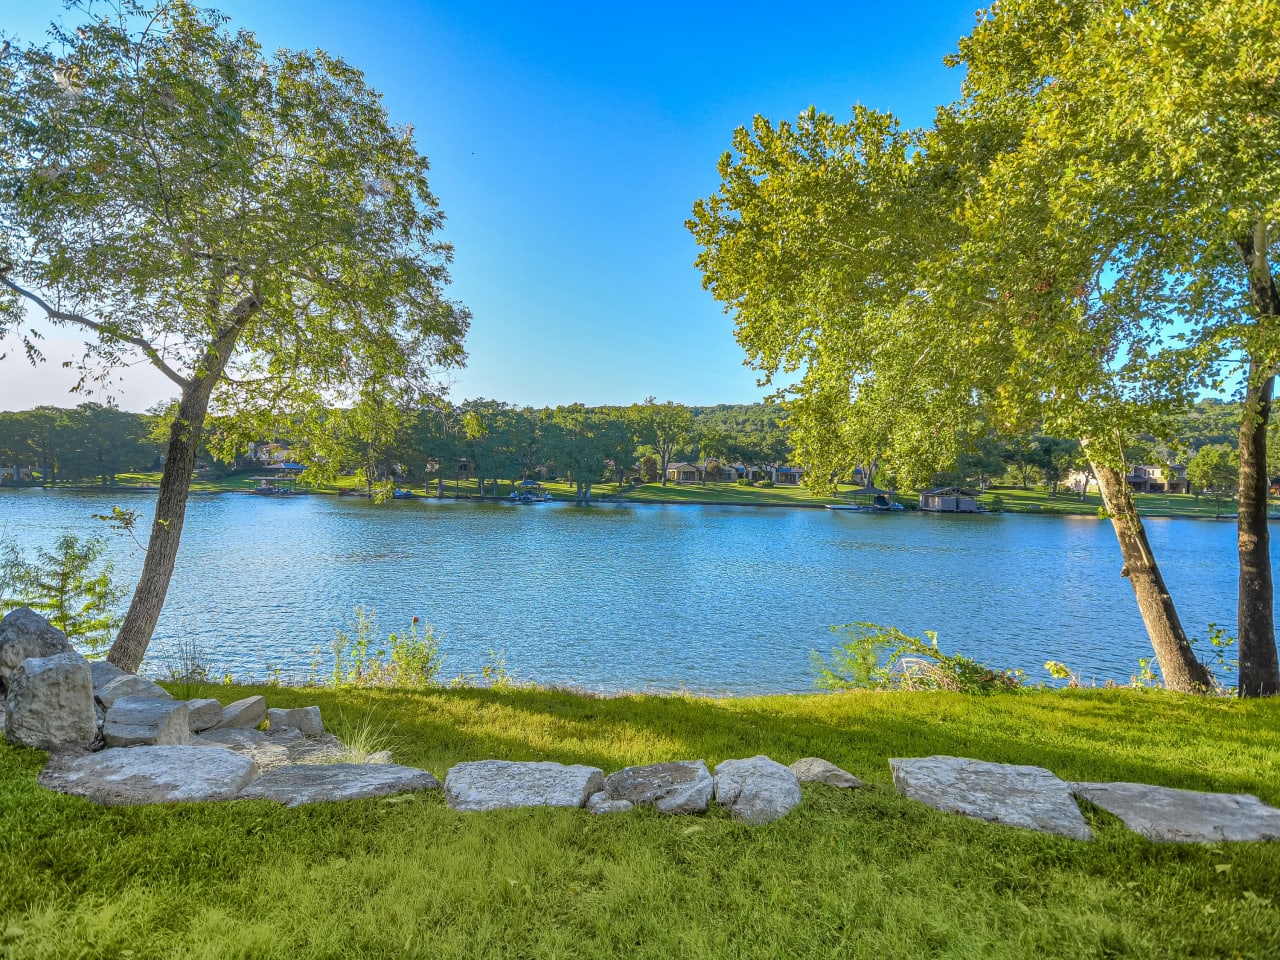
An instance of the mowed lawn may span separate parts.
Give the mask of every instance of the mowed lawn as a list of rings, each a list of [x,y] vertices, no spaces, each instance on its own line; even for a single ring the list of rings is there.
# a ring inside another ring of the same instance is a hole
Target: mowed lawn
[[[599,699],[536,689],[381,692],[213,687],[205,689],[225,702],[259,691],[279,707],[319,702],[332,728],[371,721],[389,730],[396,760],[443,774],[455,762],[488,758],[555,760],[603,767],[690,758],[823,756],[868,780],[861,791],[806,785],[803,805],[778,823],[749,828],[715,809],[702,817],[667,818],[649,810],[598,818],[583,811],[536,809],[470,815],[450,811],[439,793],[287,809],[264,802],[111,809],[45,791],[34,782],[45,756],[37,751],[0,746],[0,958],[643,957],[819,958],[1280,957],[1280,843],[1191,846],[1149,844],[1096,809],[1086,811],[1098,839],[1084,844],[943,814],[896,796],[886,762],[889,757],[946,754],[1046,766],[1066,779],[1144,781],[1178,787],[1249,792],[1280,805],[1280,702],[1245,702],[1126,690],[1035,691],[985,697],[939,694],[864,693],[721,700],[655,696]]]

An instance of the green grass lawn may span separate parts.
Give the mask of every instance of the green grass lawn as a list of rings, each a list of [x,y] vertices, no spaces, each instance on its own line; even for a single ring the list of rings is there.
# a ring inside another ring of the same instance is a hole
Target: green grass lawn
[[[1191,846],[1149,844],[1096,809],[1086,813],[1099,838],[1086,844],[946,815],[896,796],[886,759],[939,753],[1046,766],[1066,779],[1134,780],[1181,787],[1249,792],[1280,805],[1280,702],[1197,699],[1155,692],[1082,690],[995,695],[865,693],[721,700],[652,696],[596,699],[537,689],[380,692],[215,687],[223,702],[260,691],[279,707],[319,702],[332,728],[369,716],[393,731],[395,759],[443,775],[454,762],[487,758],[545,759],[603,767],[686,758],[825,756],[869,781],[864,791],[806,785],[803,805],[776,824],[748,828],[716,810],[703,817],[667,818],[648,810],[598,819],[583,811],[539,809],[463,815],[448,809],[439,793],[289,809],[263,802],[104,809],[36,786],[43,753],[0,745],[0,958],[26,958],[679,957],[789,958],[1274,957],[1280,954],[1280,843]]]
[[[1006,512],[1037,512],[1096,516],[1101,503],[1100,495],[1093,491],[1082,501],[1070,491],[1062,491],[1054,498],[1047,489],[1037,488],[1026,490],[1004,486],[991,489],[979,498],[979,502],[992,509],[998,496]],[[1216,515],[1214,499],[1206,497],[1197,498],[1190,494],[1148,494],[1134,493],[1134,499],[1140,514],[1148,516],[1189,517],[1213,519]],[[1224,499],[1219,509],[1223,515],[1234,514],[1237,509],[1236,501]]]

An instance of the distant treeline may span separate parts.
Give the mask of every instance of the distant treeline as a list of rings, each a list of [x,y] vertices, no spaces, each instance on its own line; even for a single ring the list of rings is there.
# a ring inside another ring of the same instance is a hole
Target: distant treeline
[[[477,399],[407,411],[329,411],[320,431],[280,425],[274,435],[259,437],[253,448],[259,459],[288,449],[290,458],[316,464],[324,474],[363,472],[370,483],[390,478],[413,482],[463,477],[485,481],[540,475],[567,478],[587,485],[605,478],[617,481],[633,475],[645,483],[662,480],[670,463],[684,460],[704,468],[740,463],[752,467],[787,464],[791,456],[784,409],[771,403],[694,406],[648,401],[627,406],[531,408]],[[30,473],[45,483],[114,483],[119,474],[158,469],[169,425],[168,412],[130,413],[92,402],[72,408],[41,407],[19,412],[0,412],[0,465],[7,480]],[[1005,479],[1023,486],[1038,480],[1055,487],[1084,462],[1074,441],[1036,435],[999,437],[992,434],[961,456],[953,469],[937,475],[937,482],[980,483]],[[1204,445],[1237,445],[1240,404],[1209,400],[1201,403],[1180,422],[1176,445],[1139,437],[1128,449],[1132,463],[1182,463]],[[202,466],[222,473],[253,468],[249,445],[218,442],[227,435],[214,429],[200,458]],[[713,480],[727,474],[712,470]]]

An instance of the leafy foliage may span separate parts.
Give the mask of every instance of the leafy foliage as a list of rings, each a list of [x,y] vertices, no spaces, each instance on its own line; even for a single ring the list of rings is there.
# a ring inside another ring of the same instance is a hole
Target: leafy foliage
[[[0,615],[18,607],[29,607],[44,616],[73,642],[96,650],[110,643],[122,619],[119,607],[125,591],[113,580],[114,566],[105,555],[106,543],[100,538],[81,538],[70,533],[60,537],[52,549],[38,548],[29,560],[12,544],[7,545],[0,560]]]
[[[413,617],[407,630],[400,633],[390,632],[385,640],[379,638],[376,613],[357,606],[348,628],[336,630],[332,648],[334,660],[332,671],[333,684],[338,687],[416,687],[429,686],[437,682],[443,658],[437,637],[429,624],[421,624],[418,617]]]
[[[936,632],[926,631],[924,638],[909,636],[897,628],[864,622],[857,622],[831,628],[846,641],[832,651],[830,662],[815,651],[812,657],[818,673],[817,686],[829,690],[950,690],[965,693],[988,693],[1019,688],[1022,684],[1022,671],[994,669],[959,654],[948,655],[939,651]]]

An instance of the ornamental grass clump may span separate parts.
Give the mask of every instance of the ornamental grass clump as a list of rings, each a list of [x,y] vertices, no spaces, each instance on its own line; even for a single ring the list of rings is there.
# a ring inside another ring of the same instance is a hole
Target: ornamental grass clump
[[[421,623],[418,617],[412,617],[408,630],[400,633],[390,632],[385,640],[379,640],[376,612],[357,606],[348,629],[337,629],[333,643],[334,664],[332,674],[333,684],[338,687],[425,687],[436,685],[443,658],[438,637],[430,624]]]

